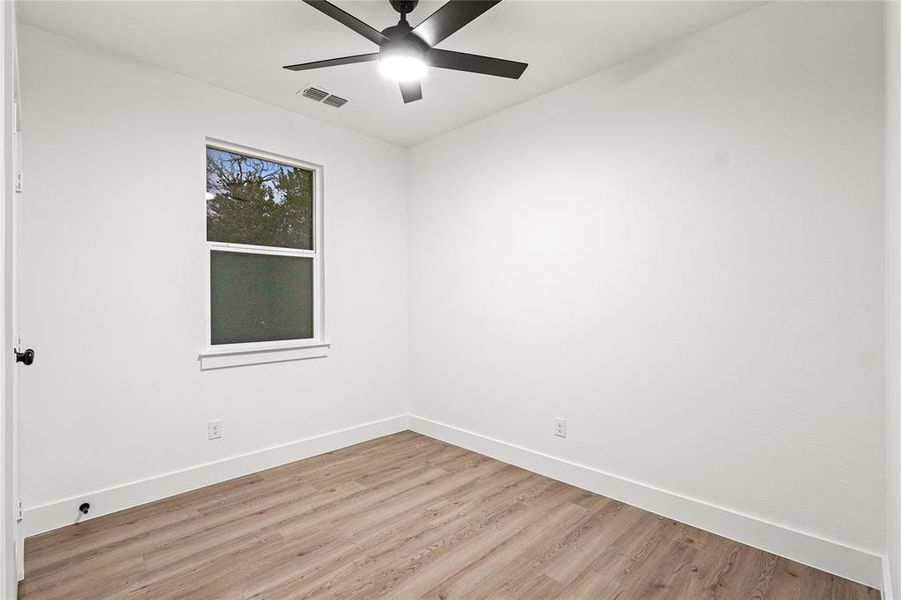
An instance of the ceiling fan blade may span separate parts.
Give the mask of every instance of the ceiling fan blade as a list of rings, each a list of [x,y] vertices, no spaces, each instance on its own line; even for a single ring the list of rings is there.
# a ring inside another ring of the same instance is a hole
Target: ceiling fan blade
[[[400,88],[404,103],[408,103],[420,100],[422,99],[422,90],[420,81],[413,81],[411,82],[400,82]]]
[[[450,0],[418,25],[412,31],[430,46],[434,46],[460,29],[501,1],[502,0]]]
[[[297,64],[284,66],[283,68],[288,70],[299,71],[357,63],[377,60],[379,57],[379,53],[370,53],[368,54],[356,55]]]
[[[325,0],[302,0],[306,3],[339,22],[378,45],[389,39],[379,31],[363,22],[331,3]]]
[[[433,67],[457,70],[509,78],[518,79],[529,64],[502,59],[433,48],[427,54],[427,63]]]

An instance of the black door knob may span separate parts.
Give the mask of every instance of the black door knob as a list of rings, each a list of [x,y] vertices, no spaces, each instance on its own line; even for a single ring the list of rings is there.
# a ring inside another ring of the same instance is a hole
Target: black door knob
[[[26,366],[32,364],[34,360],[35,353],[33,349],[28,349],[23,352],[15,351],[16,357],[16,362],[23,362]]]

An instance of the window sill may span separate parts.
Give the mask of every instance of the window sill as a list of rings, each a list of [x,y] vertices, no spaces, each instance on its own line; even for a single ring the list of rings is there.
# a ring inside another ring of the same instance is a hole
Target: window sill
[[[199,353],[200,366],[201,370],[209,370],[249,365],[327,357],[330,351],[330,342],[311,341],[259,344],[248,344],[237,347],[209,347]]]

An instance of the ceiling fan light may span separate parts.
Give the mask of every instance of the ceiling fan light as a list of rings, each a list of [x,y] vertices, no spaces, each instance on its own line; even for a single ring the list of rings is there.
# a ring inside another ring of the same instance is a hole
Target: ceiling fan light
[[[382,56],[379,61],[379,70],[382,75],[390,79],[401,82],[419,81],[425,76],[427,69],[425,62],[421,57],[409,54],[390,54],[392,55]]]

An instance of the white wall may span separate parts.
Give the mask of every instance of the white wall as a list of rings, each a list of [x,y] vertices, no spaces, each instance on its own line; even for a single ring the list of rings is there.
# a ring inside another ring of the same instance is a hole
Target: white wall
[[[142,479],[401,414],[407,411],[406,374],[405,154],[402,149],[38,30],[23,26],[21,36],[26,185],[23,242],[22,332],[26,344],[36,349],[36,362],[22,374],[21,446],[22,490],[27,510]],[[334,344],[329,358],[200,372],[197,357],[205,342],[205,135],[324,165],[328,336]],[[224,439],[207,441],[207,420],[224,420]],[[74,519],[77,501],[65,513]]]
[[[882,17],[879,3],[772,3],[691,37],[421,145],[411,151],[408,226],[412,411],[421,417],[586,466],[880,556],[884,548],[882,125]],[[552,417],[568,418],[568,438],[552,436]]]
[[[901,592],[901,295],[898,288],[901,283],[901,190],[901,176],[899,142],[901,135],[901,48],[901,3],[889,0],[886,4],[885,25],[885,80],[886,86],[885,109],[885,250],[884,273],[885,297],[885,371],[886,479],[887,553],[884,594],[885,600],[892,600],[892,595],[896,590]]]

